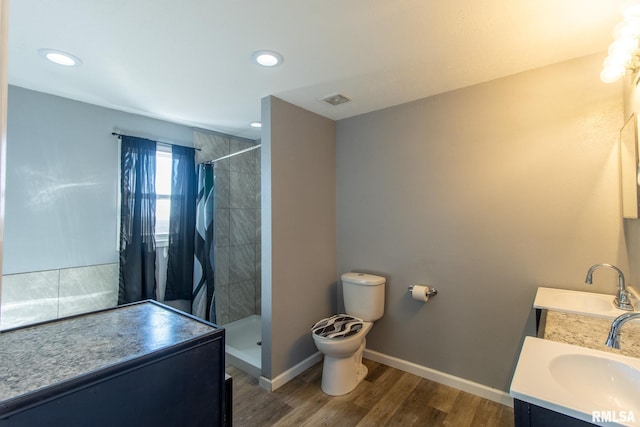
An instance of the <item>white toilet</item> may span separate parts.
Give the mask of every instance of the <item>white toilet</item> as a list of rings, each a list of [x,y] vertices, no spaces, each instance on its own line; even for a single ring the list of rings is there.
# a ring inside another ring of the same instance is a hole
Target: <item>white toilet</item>
[[[342,275],[342,286],[344,303],[346,314],[338,314],[319,321],[312,327],[312,336],[319,351],[324,354],[324,359],[321,388],[326,394],[336,396],[346,394],[353,390],[365,377],[368,369],[362,363],[362,356],[366,343],[365,337],[373,325],[374,321],[382,317],[384,312],[385,278],[368,274],[351,272]]]

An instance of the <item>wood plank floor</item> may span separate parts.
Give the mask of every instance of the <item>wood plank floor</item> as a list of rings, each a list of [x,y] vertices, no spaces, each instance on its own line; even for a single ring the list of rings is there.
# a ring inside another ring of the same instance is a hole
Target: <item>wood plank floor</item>
[[[365,359],[365,363],[369,370],[367,378],[353,391],[345,396],[333,397],[324,394],[320,388],[322,363],[315,365],[274,392],[268,392],[260,388],[256,379],[227,364],[227,373],[233,377],[233,425],[237,427],[276,426],[359,426],[414,426],[497,427],[514,425],[513,409],[505,406],[411,374]]]

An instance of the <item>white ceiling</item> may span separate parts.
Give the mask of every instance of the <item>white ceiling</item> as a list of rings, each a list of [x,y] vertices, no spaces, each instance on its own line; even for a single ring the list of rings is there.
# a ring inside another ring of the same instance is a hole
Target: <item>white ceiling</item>
[[[605,51],[612,40],[611,34],[626,0],[162,0],[11,0],[9,28],[9,84],[117,109],[256,139],[260,132],[249,128],[247,123],[260,119],[260,98],[271,94],[332,119],[341,119],[577,57]],[[46,62],[37,53],[38,48],[56,48],[81,57],[83,66],[69,69]],[[251,54],[258,49],[275,49],[285,57],[283,65],[273,68],[261,68],[251,62]],[[334,107],[319,100],[325,96],[342,92],[354,101]]]

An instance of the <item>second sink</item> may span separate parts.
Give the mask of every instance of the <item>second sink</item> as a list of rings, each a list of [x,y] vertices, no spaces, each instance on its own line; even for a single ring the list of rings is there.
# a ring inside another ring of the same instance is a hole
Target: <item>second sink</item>
[[[600,317],[614,318],[626,312],[615,307],[613,301],[615,295],[576,291],[543,287],[539,287],[534,302],[534,308],[541,309],[547,309],[564,312],[589,315]]]

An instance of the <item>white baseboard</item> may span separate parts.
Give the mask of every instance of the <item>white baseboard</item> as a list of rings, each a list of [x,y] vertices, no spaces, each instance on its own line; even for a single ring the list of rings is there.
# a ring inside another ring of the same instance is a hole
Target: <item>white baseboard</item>
[[[427,379],[449,386],[513,408],[513,398],[506,392],[477,383],[420,365],[391,356],[367,349],[365,349],[363,356],[368,359],[418,376]],[[260,387],[268,391],[274,391],[282,386],[306,370],[322,360],[322,353],[316,352],[296,365],[279,375],[273,379],[269,379],[262,376],[259,377],[259,383]]]
[[[272,379],[265,378],[264,376],[260,376],[259,381],[260,387],[268,391],[274,391],[276,390],[294,378],[309,368],[313,366],[322,360],[322,354],[318,351],[286,371]]]
[[[365,349],[363,356],[368,359],[418,376],[427,379],[449,386],[513,408],[513,398],[506,392],[442,372],[404,360],[367,349]]]

